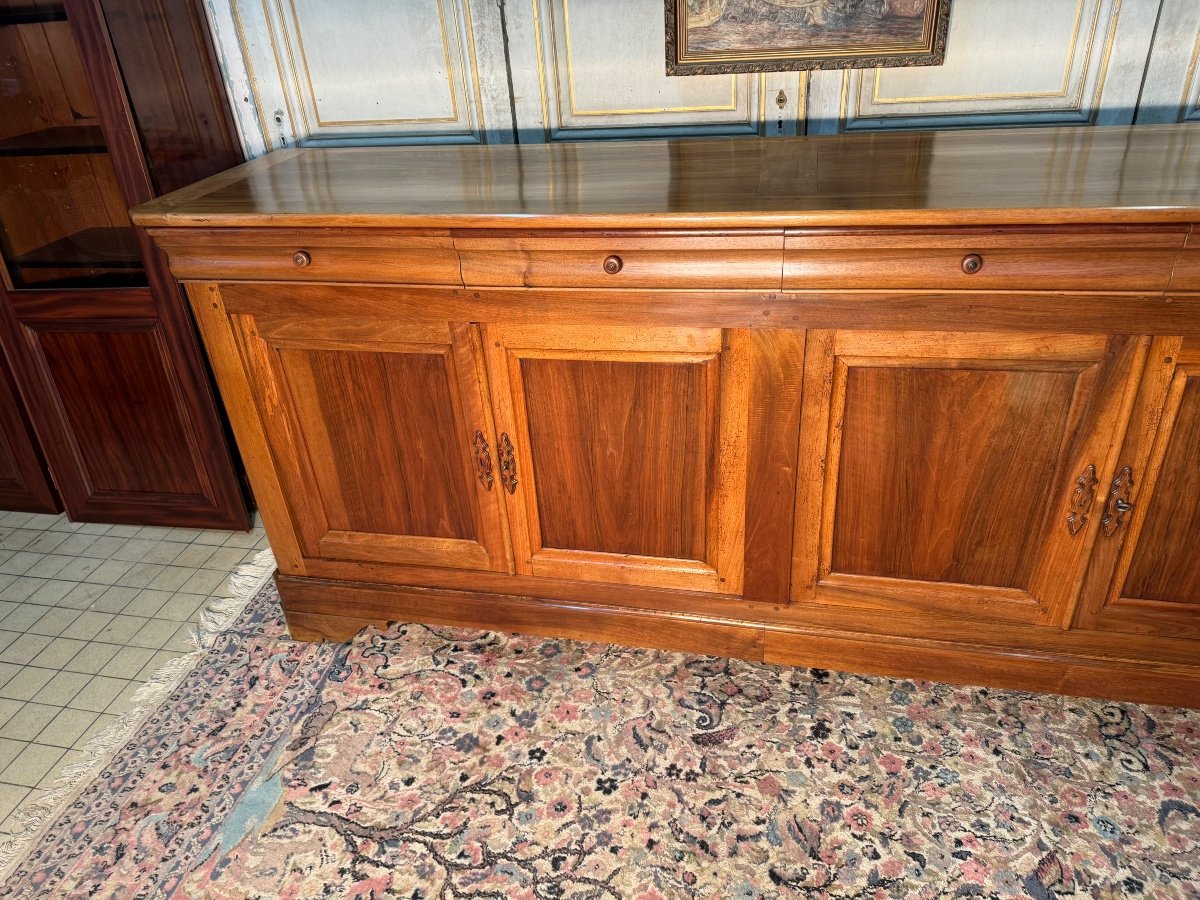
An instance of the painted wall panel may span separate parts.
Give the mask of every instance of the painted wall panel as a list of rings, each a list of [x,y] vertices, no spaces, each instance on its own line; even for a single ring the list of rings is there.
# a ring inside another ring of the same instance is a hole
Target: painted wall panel
[[[1150,57],[1137,116],[1138,123],[1200,122],[1200,2],[1196,0],[1164,0],[1152,52]]]
[[[665,76],[662,0],[206,0],[230,94],[251,156],[282,146],[363,143],[561,141],[670,135],[776,135],[893,129],[1200,121],[1200,0],[954,0],[947,57],[944,67],[673,77]]]
[[[946,61],[942,67],[877,69],[814,73],[809,102],[810,130],[819,133],[896,128],[936,128],[962,126],[1040,124],[1112,124],[1132,122],[1153,34],[1160,0],[965,0],[954,0]]]
[[[459,142],[512,141],[512,124],[497,7],[486,0],[338,0],[234,0],[229,7],[233,28],[244,59],[264,141],[268,150],[293,144],[312,145],[425,141]]]

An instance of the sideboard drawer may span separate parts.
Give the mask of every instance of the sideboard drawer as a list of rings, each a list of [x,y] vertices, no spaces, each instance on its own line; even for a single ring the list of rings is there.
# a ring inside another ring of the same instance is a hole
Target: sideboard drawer
[[[544,237],[511,235],[454,237],[461,260],[463,281],[466,286],[633,288],[780,288],[782,275],[783,233],[773,233],[682,235],[593,234]]]
[[[336,229],[310,229],[303,232],[284,229],[223,229],[190,234],[184,242],[171,228],[150,229],[150,234],[168,254],[173,273],[182,280],[286,281],[461,285],[457,255],[448,234],[410,234],[394,231],[367,232]]]
[[[785,240],[784,289],[867,289],[872,288],[977,290],[1163,290],[1170,284],[1174,264],[1186,236],[1185,228],[1169,228],[1076,230],[1069,233],[1048,229],[1023,229],[1008,233],[996,230],[929,231],[903,234],[886,231],[831,231],[789,232]]]

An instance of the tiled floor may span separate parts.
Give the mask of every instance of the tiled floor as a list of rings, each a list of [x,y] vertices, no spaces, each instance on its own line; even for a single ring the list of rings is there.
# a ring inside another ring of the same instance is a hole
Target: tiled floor
[[[189,631],[210,598],[226,596],[229,573],[268,545],[260,525],[248,533],[72,523],[64,517],[0,512],[0,840],[11,831],[13,811],[25,800],[43,791],[63,767],[82,757],[81,748],[131,706],[132,693],[165,663],[193,649]]]

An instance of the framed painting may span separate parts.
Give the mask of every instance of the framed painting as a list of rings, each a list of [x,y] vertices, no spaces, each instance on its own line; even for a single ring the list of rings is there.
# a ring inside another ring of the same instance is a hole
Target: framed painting
[[[723,74],[787,70],[940,65],[944,58],[951,0],[666,0],[667,73],[671,75]]]

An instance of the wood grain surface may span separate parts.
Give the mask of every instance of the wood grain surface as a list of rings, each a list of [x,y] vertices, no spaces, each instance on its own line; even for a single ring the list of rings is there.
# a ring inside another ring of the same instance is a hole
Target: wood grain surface
[[[299,226],[636,228],[843,225],[911,225],[917,212],[923,225],[1055,223],[1190,222],[1200,204],[1200,126],[1189,124],[1133,127],[1059,128],[758,139],[742,138],[474,146],[306,149],[245,171],[241,177],[222,176],[140,207],[134,214],[138,224],[211,226],[290,224]]]

